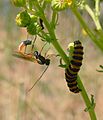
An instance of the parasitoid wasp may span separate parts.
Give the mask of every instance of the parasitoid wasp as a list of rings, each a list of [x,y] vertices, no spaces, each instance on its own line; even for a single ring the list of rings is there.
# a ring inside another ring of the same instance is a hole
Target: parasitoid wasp
[[[46,44],[45,43],[43,47],[42,47],[40,52],[38,51],[34,51],[33,53],[34,44],[36,40],[36,36],[34,40],[33,42],[33,44],[31,40],[26,40],[21,42],[18,48],[18,50],[13,53],[13,56],[24,59],[30,61],[35,62],[33,63],[37,63],[41,65],[46,65],[46,67],[42,73],[39,77],[34,83],[31,88],[27,90],[27,93],[31,91],[36,84],[42,77],[48,68],[50,64],[50,59],[45,57],[47,56],[45,55],[46,56],[41,55],[41,53],[43,49]],[[28,45],[32,45],[31,52],[29,53],[26,52],[26,48]]]

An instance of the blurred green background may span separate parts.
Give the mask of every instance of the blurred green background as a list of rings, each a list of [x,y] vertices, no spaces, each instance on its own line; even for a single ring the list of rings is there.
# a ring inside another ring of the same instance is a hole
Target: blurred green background
[[[9,0],[0,0],[0,16],[1,20],[0,25],[0,91],[1,95],[0,104],[0,120],[89,120],[89,116],[88,113],[84,112],[85,106],[84,102],[80,95],[80,94],[75,95],[69,91],[64,78],[64,69],[58,67],[60,61],[56,58],[51,59],[51,63],[48,69],[44,75],[28,95],[25,95],[25,91],[30,88],[36,79],[38,78],[45,68],[45,66],[41,66],[30,62],[15,58],[12,55],[13,51],[16,50],[21,40],[26,40],[27,36],[25,29],[21,29],[16,26],[15,22],[15,18],[17,13],[20,9],[17,8],[12,5]],[[91,41],[88,36],[84,34],[82,28],[77,20],[70,10],[61,12],[59,15],[59,20],[56,33],[61,45],[66,52],[67,47],[69,43],[75,40],[79,39],[83,42],[84,50],[84,57],[83,64],[79,73],[83,83],[84,84],[89,96],[93,93],[95,99],[96,105],[95,112],[96,110],[98,120],[103,120],[103,101],[102,103],[103,95],[103,73],[98,73],[96,70],[101,63],[103,66],[103,55],[95,45]],[[92,28],[95,28],[90,17],[84,12],[84,18]],[[42,44],[39,40],[36,44],[39,51],[42,45]],[[48,52],[56,54],[54,49],[51,45],[51,49]],[[101,7],[101,12],[103,13],[102,4]],[[47,13],[49,18],[49,10]]]

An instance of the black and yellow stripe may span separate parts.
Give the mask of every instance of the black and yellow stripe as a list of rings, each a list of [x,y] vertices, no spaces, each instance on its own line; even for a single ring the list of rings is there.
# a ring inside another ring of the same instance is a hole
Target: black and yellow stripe
[[[82,64],[83,54],[83,47],[80,41],[78,40],[79,41],[75,41],[74,44],[74,49],[72,57],[72,60],[70,62],[69,67],[65,69],[65,78],[67,83],[67,87],[68,86],[70,91],[74,93],[79,93],[81,91],[78,87],[77,83],[76,79],[77,81],[77,75],[79,71]]]

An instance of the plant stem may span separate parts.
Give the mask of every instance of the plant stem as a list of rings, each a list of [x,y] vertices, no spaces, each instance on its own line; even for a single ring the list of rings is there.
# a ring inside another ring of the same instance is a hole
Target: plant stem
[[[95,14],[96,16],[100,16],[100,0],[95,0]]]
[[[97,120],[96,115],[94,109],[91,104],[91,102],[84,87],[81,81],[79,75],[78,77],[77,81],[78,79],[78,84],[79,88],[81,88],[82,89],[81,94],[86,105],[88,109],[88,110],[91,120]],[[89,110],[89,108],[90,108],[90,109]]]
[[[55,48],[63,60],[66,64],[67,66],[69,64],[69,60],[67,56],[61,47],[57,40],[53,41],[52,40],[52,44]]]
[[[68,66],[69,61],[67,56],[63,50],[58,42],[54,32],[54,30],[50,25],[47,20],[45,16],[43,16],[44,23],[49,32],[50,35],[52,40],[51,41],[52,44],[55,48],[61,57]]]
[[[38,2],[37,1],[36,5],[38,8],[38,10],[40,10],[41,14],[42,12],[41,17],[42,18],[45,25],[49,33],[51,38],[51,42],[54,47],[57,51],[63,60],[68,66],[69,62],[69,61],[67,56],[61,47],[57,40],[56,36],[55,35],[54,28],[52,28],[45,16],[43,9],[41,8]],[[55,18],[56,16],[56,11],[55,13]],[[54,15],[54,12],[53,13]]]
[[[103,47],[100,47],[100,43],[99,45],[94,35],[88,27],[82,18],[80,14],[77,10],[78,9],[72,8],[73,13],[74,13],[84,28],[85,30],[92,39],[101,49],[103,52]],[[85,89],[82,83],[82,80],[81,82],[79,75],[78,78],[78,84],[79,88],[81,88],[82,89],[81,94],[83,98],[83,100],[84,100],[87,107],[88,109],[91,105],[91,101],[90,101]],[[96,117],[94,110],[94,108],[91,108],[89,111],[89,113],[91,120],[97,120]]]
[[[54,30],[57,24],[58,18],[58,16],[57,11],[53,11],[52,15],[51,24],[51,25]]]
[[[96,26],[96,28],[97,30],[102,30],[102,28],[99,21],[99,18],[98,18],[98,11],[95,11],[95,14],[89,6],[88,4],[85,4],[84,8],[86,9],[86,10],[92,18]],[[98,9],[95,9],[98,10]],[[97,7],[96,8],[97,8]]]
[[[96,37],[92,32],[87,25],[78,11],[76,7],[75,8],[71,8],[72,11],[75,15],[79,21],[82,26],[88,34],[91,39],[99,48],[103,53],[103,48],[102,41],[97,39],[96,38]]]

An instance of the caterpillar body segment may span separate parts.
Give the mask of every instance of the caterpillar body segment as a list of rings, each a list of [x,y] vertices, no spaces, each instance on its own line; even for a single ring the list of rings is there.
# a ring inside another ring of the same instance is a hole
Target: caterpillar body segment
[[[83,47],[80,41],[78,40],[79,41],[75,41],[74,44],[74,48],[71,58],[72,58],[68,67],[68,68],[65,69],[65,78],[67,83],[67,87],[68,86],[70,91],[74,93],[79,93],[81,91],[78,87],[77,80],[77,76],[79,71],[82,64],[83,56]]]

